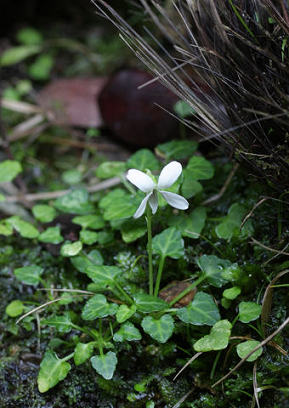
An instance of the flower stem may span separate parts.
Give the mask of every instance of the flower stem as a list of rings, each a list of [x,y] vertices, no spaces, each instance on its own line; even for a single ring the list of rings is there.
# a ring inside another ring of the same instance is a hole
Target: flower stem
[[[116,282],[114,282],[116,287],[119,291],[129,304],[132,304],[133,302],[132,298],[129,296],[121,286],[121,285]]]
[[[157,276],[154,292],[154,296],[157,297],[158,295],[162,275],[164,264],[166,258],[165,256],[161,256],[159,263],[158,271]]]
[[[186,295],[193,289],[197,286],[204,280],[206,279],[206,276],[204,275],[202,275],[188,287],[184,290],[178,295],[169,303],[169,307],[171,307]]]
[[[149,206],[147,206],[147,215],[146,219],[147,223],[147,232],[148,240],[147,249],[148,253],[149,269],[149,294],[153,296],[153,273],[152,254],[152,221],[151,223],[152,218],[152,214],[151,210]]]

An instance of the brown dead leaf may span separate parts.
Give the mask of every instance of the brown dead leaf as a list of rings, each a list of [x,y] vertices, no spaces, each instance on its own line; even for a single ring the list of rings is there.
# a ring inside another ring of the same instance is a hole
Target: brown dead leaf
[[[172,282],[165,287],[165,288],[160,291],[159,296],[162,299],[169,303],[177,296],[191,285],[191,283],[182,281],[172,281]],[[186,295],[177,302],[177,303],[173,306],[178,308],[187,306],[193,299],[197,291],[197,288],[194,288]]]

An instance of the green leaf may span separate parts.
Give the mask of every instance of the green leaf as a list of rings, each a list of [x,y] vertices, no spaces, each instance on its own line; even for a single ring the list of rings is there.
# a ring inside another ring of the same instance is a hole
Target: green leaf
[[[50,54],[45,53],[38,56],[33,63],[29,66],[28,71],[30,77],[35,80],[48,80],[50,77],[51,70],[54,64],[54,57]]]
[[[125,162],[117,161],[108,161],[99,165],[97,169],[96,170],[96,176],[101,179],[105,179],[117,176],[119,176],[125,172],[126,170],[126,166]]]
[[[252,235],[254,230],[251,220],[247,221],[241,231],[240,229],[243,219],[247,212],[245,208],[238,203],[234,203],[228,210],[228,215],[224,217],[222,222],[216,226],[215,231],[218,237],[229,241],[233,237],[246,238]]]
[[[6,160],[0,163],[0,183],[3,182],[10,182],[22,171],[22,167],[20,163],[18,161]]]
[[[176,228],[182,232],[182,236],[188,237],[193,239],[197,239],[202,231],[205,225],[206,217],[206,209],[203,207],[196,207],[192,212],[187,215],[182,213],[177,216],[173,215],[168,219],[168,225]]]
[[[184,242],[181,236],[181,232],[172,226],[171,228],[166,229],[159,234],[153,237],[152,244],[153,253],[160,255],[162,257],[170,257],[174,259],[178,259],[184,256]]]
[[[162,144],[158,145],[155,149],[167,158],[165,159],[172,159],[177,160],[184,159],[191,156],[197,149],[198,145],[198,143],[194,141],[184,140],[172,140],[172,141]]]
[[[197,264],[200,268],[206,277],[207,281],[212,285],[216,287],[221,287],[228,282],[224,279],[222,274],[226,268],[231,267],[231,261],[221,259],[214,255],[203,255],[196,260]]]
[[[60,227],[58,226],[54,226],[56,227],[50,227],[48,228],[39,235],[38,240],[41,242],[54,244],[58,244],[64,241],[63,237],[61,235]]]
[[[213,166],[209,161],[204,158],[200,156],[193,156],[189,161],[188,166],[187,164],[186,170],[191,176],[194,180],[204,180],[211,179],[214,175],[214,168]]]
[[[18,216],[14,216],[7,219],[6,218],[6,223],[8,223],[24,238],[28,238],[30,239],[37,238],[39,234],[38,230],[30,223],[26,221],[24,221]]]
[[[19,63],[20,62],[27,58],[40,52],[41,51],[41,47],[37,45],[22,45],[24,46],[20,46],[12,47],[3,52],[0,58],[0,66],[7,66]]]
[[[72,264],[78,271],[82,273],[86,273],[86,269],[90,266],[101,265],[104,263],[103,258],[101,254],[98,250],[93,250],[88,253],[83,252],[76,256],[70,259],[70,260]]]
[[[38,45],[43,43],[43,37],[41,33],[37,30],[31,27],[25,27],[18,31],[16,37],[19,43],[21,43],[25,45]]]
[[[181,195],[188,199],[193,197],[199,193],[203,190],[203,186],[196,180],[192,178],[192,176],[191,172],[190,172],[185,169],[183,172],[183,182],[181,188]]]
[[[203,337],[196,342],[193,347],[194,347],[195,351],[200,352],[204,352],[220,350],[225,349],[228,345],[229,340],[231,332],[232,324],[227,320],[221,320],[215,324],[210,331],[210,334]]]
[[[78,184],[81,182],[82,178],[82,174],[79,170],[75,169],[71,169],[64,172],[61,177],[64,182],[69,185],[73,185]]]
[[[62,245],[61,250],[60,252],[63,257],[72,257],[77,255],[82,249],[82,242],[78,241],[71,243],[66,243]]]
[[[149,313],[159,311],[163,311],[167,309],[168,309],[168,304],[163,300],[159,298],[157,298],[151,295],[143,293],[138,293],[133,296],[138,311],[145,313]]]
[[[262,308],[262,306],[257,304],[253,302],[241,302],[239,305],[239,320],[244,323],[248,323],[257,319],[258,319],[261,314]]]
[[[32,211],[33,214],[36,219],[44,223],[47,223],[52,222],[56,215],[56,212],[54,208],[48,205],[40,205],[42,204],[33,206]]]
[[[93,320],[97,318],[102,318],[110,315],[111,316],[116,314],[118,307],[116,304],[112,303],[107,303],[106,297],[105,296],[101,294],[97,294],[88,300],[84,306],[83,310],[82,311],[82,318],[85,320]]]
[[[9,236],[11,236],[13,233],[13,229],[12,225],[6,222],[6,220],[2,220],[4,221],[0,222],[0,235]]]
[[[80,238],[81,242],[87,245],[92,245],[98,241],[98,233],[93,231],[86,230],[82,230],[81,232],[80,230]]]
[[[132,217],[139,205],[142,197],[137,196],[133,196],[123,190],[119,189],[115,189],[109,193],[102,199],[101,199],[99,203],[99,207],[103,209],[104,213],[103,214],[104,219],[110,221],[126,218]]]
[[[241,291],[240,287],[236,286],[229,288],[223,291],[223,297],[229,300],[233,300],[238,297],[241,292]]]
[[[166,314],[159,319],[156,319],[151,316],[147,316],[142,320],[141,325],[144,331],[148,334],[155,340],[161,343],[165,343],[171,336],[173,332],[174,328],[174,323],[173,319],[170,315]]]
[[[86,268],[85,272],[93,281],[94,282],[102,286],[110,285],[114,284],[114,281],[117,276],[118,275],[122,273],[122,271],[120,268],[113,266],[93,265],[95,266],[90,266]]]
[[[185,118],[189,116],[191,116],[195,114],[195,110],[186,102],[182,100],[179,100],[174,106],[174,110],[176,113],[180,118]]]
[[[110,380],[113,376],[117,363],[117,358],[115,353],[110,351],[108,353],[98,356],[94,356],[90,359],[92,366],[96,371],[99,374],[104,378],[108,380]]]
[[[260,344],[260,342],[255,340],[248,340],[237,345],[237,352],[238,356],[242,359],[246,357],[252,350]],[[246,361],[250,362],[254,361],[259,358],[262,354],[263,350],[261,346],[257,351],[252,354]]]
[[[51,351],[47,351],[45,354],[43,359],[40,365],[40,369],[37,380],[38,384],[38,388],[39,392],[43,393],[49,390],[66,377],[71,368],[71,365],[63,359],[59,359],[55,353]]]
[[[131,308],[124,304],[123,304],[119,306],[119,307],[116,314],[116,319],[118,323],[122,323],[129,319],[136,311],[137,310],[136,305],[132,305]]]
[[[192,302],[188,306],[178,309],[176,313],[180,320],[186,323],[194,325],[206,325],[213,326],[216,322],[220,320],[220,315],[217,307],[212,296],[206,293],[202,292],[197,292]]]
[[[24,304],[19,300],[14,300],[8,304],[5,310],[6,314],[11,317],[15,317],[20,315],[24,312],[23,311],[25,308]]]
[[[121,228],[121,232],[122,238],[125,243],[130,243],[145,235],[147,231],[147,227],[144,218],[142,217],[143,218],[129,220],[122,223]]]
[[[102,216],[98,215],[90,214],[89,215],[77,216],[72,219],[72,222],[76,224],[81,226],[85,229],[88,228],[93,230],[97,230],[103,228],[105,225],[105,221],[104,221]]]
[[[94,208],[93,204],[89,200],[89,196],[87,191],[83,189],[79,189],[70,192],[67,194],[58,198],[54,203],[55,208],[65,213],[73,214],[77,214],[81,215],[89,213],[94,212]]]
[[[160,169],[160,164],[153,153],[150,150],[146,149],[140,149],[135,153],[131,156],[127,162],[127,167],[128,169],[133,168],[143,171],[147,170],[148,169],[151,171],[156,171]]]
[[[50,317],[46,319],[42,319],[41,322],[44,325],[46,325],[54,327],[58,330],[59,333],[69,333],[71,330],[73,326],[70,316],[70,315],[67,311],[65,314],[61,315],[55,315]]]
[[[40,282],[41,274],[43,273],[44,269],[36,265],[29,265],[31,266],[27,266],[15,269],[14,272],[15,275],[18,280],[26,284],[32,285],[36,285]]]
[[[74,353],[74,361],[76,366],[83,364],[86,361],[92,356],[94,348],[95,343],[93,342],[89,342],[91,343],[78,343],[76,346]]]
[[[130,322],[126,322],[128,323],[123,324],[119,330],[114,334],[113,339],[114,341],[119,342],[132,341],[136,341],[141,340],[142,337],[140,331]]]

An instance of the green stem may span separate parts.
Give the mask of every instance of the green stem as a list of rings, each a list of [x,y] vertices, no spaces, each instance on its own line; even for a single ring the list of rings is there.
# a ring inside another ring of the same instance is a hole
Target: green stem
[[[169,307],[171,307],[181,299],[185,296],[193,289],[200,284],[200,283],[206,279],[206,276],[201,276],[188,287],[184,290],[178,295],[169,303]]]
[[[70,359],[74,356],[74,352],[65,357],[60,360],[65,361],[66,361]]]
[[[159,263],[159,265],[158,269],[156,282],[154,292],[154,296],[157,297],[158,295],[162,275],[164,264],[166,258],[165,256],[161,256]]]
[[[219,351],[216,356],[214,361],[212,369],[210,375],[210,379],[211,381],[214,377],[217,364],[219,359],[221,355],[221,351]]]
[[[149,206],[147,206],[147,215],[146,219],[147,223],[147,230],[148,242],[147,246],[149,265],[149,294],[153,296],[153,273],[152,254],[152,221],[151,223],[152,218],[152,214],[151,210]]]
[[[119,291],[127,301],[129,304],[133,304],[134,303],[132,299],[124,290],[120,285],[120,284],[115,281],[114,283],[115,285]]]
[[[102,321],[103,320],[99,319],[99,332],[98,345],[99,351],[101,356],[103,356],[103,352],[102,339]]]

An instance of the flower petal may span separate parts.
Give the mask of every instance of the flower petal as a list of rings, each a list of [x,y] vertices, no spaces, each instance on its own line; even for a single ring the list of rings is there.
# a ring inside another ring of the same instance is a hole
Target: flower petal
[[[130,169],[127,174],[126,177],[129,181],[142,191],[146,193],[151,192],[155,186],[154,182],[148,175],[141,171],[136,169]]]
[[[168,203],[170,205],[175,208],[183,210],[186,210],[189,206],[189,204],[187,200],[183,197],[177,194],[165,191],[160,191],[160,192],[164,198]]]
[[[158,187],[159,189],[163,189],[168,188],[173,185],[180,175],[182,171],[182,166],[179,162],[175,161],[173,161],[166,165],[162,170],[159,177],[158,182]]]
[[[152,195],[152,192],[147,195],[146,196],[142,201],[139,206],[134,215],[134,218],[138,218],[142,216],[146,208],[147,201],[149,200]]]
[[[155,214],[157,210],[158,206],[158,200],[157,193],[155,190],[149,199],[149,204],[152,210],[152,214]]]

